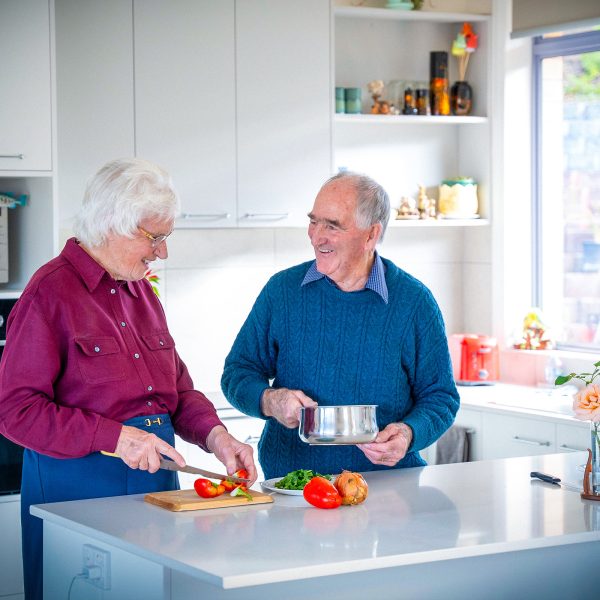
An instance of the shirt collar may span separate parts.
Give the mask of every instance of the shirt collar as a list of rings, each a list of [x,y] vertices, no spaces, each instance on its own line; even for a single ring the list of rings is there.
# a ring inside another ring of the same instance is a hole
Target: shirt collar
[[[388,290],[385,278],[385,267],[379,254],[375,250],[375,259],[369,276],[365,285],[365,289],[370,289],[378,294],[387,305],[388,301]],[[331,279],[318,271],[315,260],[311,264],[301,284],[303,286],[321,279],[326,278],[329,283],[335,284]]]
[[[89,291],[93,292],[98,286],[103,277],[111,278],[107,271],[82,248],[76,238],[70,238],[61,253],[63,257],[67,259],[78,272]],[[139,297],[133,281],[128,281],[124,282],[114,282],[118,285],[124,285],[134,297]]]

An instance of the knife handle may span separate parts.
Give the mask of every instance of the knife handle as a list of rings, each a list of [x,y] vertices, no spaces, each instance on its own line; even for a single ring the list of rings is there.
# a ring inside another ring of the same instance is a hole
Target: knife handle
[[[530,473],[530,477],[539,479],[548,483],[560,485],[561,479],[551,475],[546,474],[539,472],[534,471]]]

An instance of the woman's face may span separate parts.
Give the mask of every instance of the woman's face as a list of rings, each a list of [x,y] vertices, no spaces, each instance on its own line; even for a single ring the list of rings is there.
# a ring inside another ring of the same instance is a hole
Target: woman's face
[[[99,257],[102,264],[115,279],[121,280],[136,281],[142,279],[147,269],[151,268],[151,263],[158,258],[165,260],[168,256],[167,241],[156,244],[147,236],[157,237],[170,234],[173,229],[173,220],[147,219],[141,222],[137,231],[132,239],[124,236],[110,236]]]

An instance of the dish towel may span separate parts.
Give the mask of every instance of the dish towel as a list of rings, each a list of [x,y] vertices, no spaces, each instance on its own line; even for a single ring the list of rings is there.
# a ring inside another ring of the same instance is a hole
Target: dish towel
[[[470,460],[469,453],[471,431],[466,428],[461,426],[453,426],[447,430],[437,442],[436,447],[436,464],[443,464],[467,462]]]

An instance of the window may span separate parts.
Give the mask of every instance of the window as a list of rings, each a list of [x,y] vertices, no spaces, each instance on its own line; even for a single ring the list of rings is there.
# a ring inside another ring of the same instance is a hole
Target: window
[[[559,347],[593,351],[600,349],[600,30],[534,39],[534,174],[534,303],[542,308],[547,323],[552,329]]]

